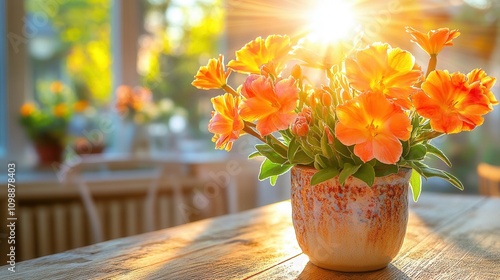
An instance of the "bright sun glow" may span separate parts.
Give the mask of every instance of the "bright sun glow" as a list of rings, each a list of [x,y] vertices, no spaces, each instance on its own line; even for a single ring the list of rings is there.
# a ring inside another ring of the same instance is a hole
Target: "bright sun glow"
[[[309,38],[316,40],[336,41],[347,37],[352,32],[356,24],[354,12],[347,0],[319,0],[315,8],[309,14],[310,23],[309,27],[310,33]]]

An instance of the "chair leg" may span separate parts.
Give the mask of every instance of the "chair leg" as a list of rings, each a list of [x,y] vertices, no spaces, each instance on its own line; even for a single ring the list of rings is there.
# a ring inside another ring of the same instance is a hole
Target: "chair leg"
[[[158,174],[154,177],[156,178],[150,184],[147,191],[147,195],[144,207],[144,213],[145,229],[147,232],[156,230],[156,216],[154,212],[158,187],[161,176],[163,172],[158,170]]]
[[[82,180],[79,176],[74,180],[76,180],[76,184],[79,190],[82,197],[83,203],[88,215],[92,230],[93,239],[94,243],[96,243],[104,241],[102,225],[94,202],[89,191],[87,186]]]

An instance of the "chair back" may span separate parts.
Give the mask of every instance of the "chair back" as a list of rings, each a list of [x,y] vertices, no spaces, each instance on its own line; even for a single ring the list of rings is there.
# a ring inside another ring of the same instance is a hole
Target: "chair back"
[[[479,179],[479,192],[481,195],[492,196],[500,196],[500,166],[496,166],[484,163],[480,163],[477,168],[477,171]]]

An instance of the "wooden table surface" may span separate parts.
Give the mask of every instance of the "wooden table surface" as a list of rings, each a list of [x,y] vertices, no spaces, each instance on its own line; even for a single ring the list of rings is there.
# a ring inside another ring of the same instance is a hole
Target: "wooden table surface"
[[[296,242],[291,220],[290,202],[286,201],[241,213],[214,218],[154,232],[105,242],[57,254],[17,263],[15,273],[8,272],[8,266],[0,266],[0,279],[234,279],[482,279],[500,279],[500,199],[476,196],[424,193],[418,203],[410,202],[410,213],[408,229],[403,246],[399,254],[387,268],[369,273],[340,273],[321,269],[308,262],[307,256],[302,254]]]

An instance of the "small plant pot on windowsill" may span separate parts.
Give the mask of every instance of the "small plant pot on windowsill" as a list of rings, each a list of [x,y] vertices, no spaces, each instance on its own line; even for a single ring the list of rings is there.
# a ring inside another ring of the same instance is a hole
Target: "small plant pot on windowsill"
[[[58,140],[39,140],[34,142],[34,147],[38,157],[38,164],[41,166],[48,166],[54,163],[58,163],[62,162],[62,158],[64,149],[64,146],[62,142]]]

